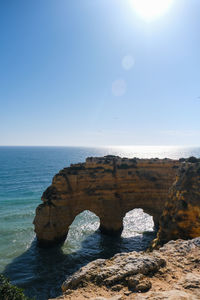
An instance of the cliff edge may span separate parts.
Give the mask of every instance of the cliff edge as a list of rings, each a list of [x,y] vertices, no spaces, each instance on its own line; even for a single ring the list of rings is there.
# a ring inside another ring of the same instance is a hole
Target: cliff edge
[[[63,295],[56,299],[73,300],[83,300],[87,299],[96,300],[127,300],[125,299],[138,300],[146,299],[153,300],[196,300],[200,299],[200,238],[186,241],[180,240],[169,242],[159,249],[149,253],[139,253],[135,252],[127,253],[121,253],[108,260],[100,259],[90,263],[68,278],[62,285]]]

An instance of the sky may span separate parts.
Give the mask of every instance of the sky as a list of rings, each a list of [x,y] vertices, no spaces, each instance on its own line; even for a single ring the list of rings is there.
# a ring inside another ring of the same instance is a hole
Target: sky
[[[158,0],[150,0],[151,7],[138,7],[136,2],[140,0],[11,0],[0,0],[0,145],[93,146],[122,145],[175,145],[200,146],[200,0],[161,0],[167,2],[167,8],[161,13],[158,9]]]

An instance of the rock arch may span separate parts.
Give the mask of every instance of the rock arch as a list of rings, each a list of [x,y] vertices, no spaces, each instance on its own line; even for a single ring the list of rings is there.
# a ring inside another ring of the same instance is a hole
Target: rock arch
[[[100,224],[100,220],[98,216],[94,213],[89,210],[84,210],[84,211],[77,215],[69,227],[68,237],[69,235],[73,240],[73,236],[72,232],[78,231],[78,235],[81,237],[83,234],[86,235],[93,233],[97,230],[98,230]]]
[[[135,208],[142,208],[143,211],[153,216],[154,223],[157,225],[163,210],[165,202],[167,198],[169,188],[175,179],[180,162],[175,160],[165,159],[130,159],[113,156],[104,156],[106,157],[87,158],[85,163],[74,164],[69,167],[62,170],[54,177],[52,183],[42,195],[43,204],[39,205],[36,210],[36,215],[34,220],[35,230],[39,244],[43,246],[55,244],[64,241],[67,236],[69,226],[73,221],[76,216],[85,210],[89,210],[97,215],[100,219],[100,229],[102,233],[113,235],[121,234],[123,227],[123,219],[126,213]]]
[[[153,220],[153,217],[143,211],[143,209],[134,209],[126,213],[125,217],[123,219],[123,230],[122,235],[126,236],[131,237],[137,233],[138,234],[142,232],[153,232],[153,230],[155,227]],[[140,219],[139,217],[138,219],[138,215],[142,218]]]

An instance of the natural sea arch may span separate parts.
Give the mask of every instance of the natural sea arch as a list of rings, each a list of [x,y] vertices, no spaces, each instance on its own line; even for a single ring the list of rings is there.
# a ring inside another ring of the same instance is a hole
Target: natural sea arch
[[[83,240],[83,236],[87,236],[93,233],[99,229],[100,224],[100,220],[98,216],[89,210],[84,210],[84,211],[77,215],[74,219],[71,225],[70,224],[69,229],[68,236],[70,240],[73,240],[74,238],[77,240]]]
[[[154,231],[155,228],[152,216],[148,215],[140,208],[136,208],[126,213],[123,219],[123,226],[122,237],[131,237],[138,233],[142,233],[148,231]],[[94,213],[89,210],[85,210],[77,215],[74,219],[72,223],[69,227],[68,237],[72,240],[76,235],[76,239],[82,240],[82,236],[86,236],[91,234],[99,230],[100,226],[100,218]]]
[[[98,253],[98,249],[102,252],[102,243],[104,243],[108,246],[108,250],[111,246],[112,249],[111,252],[115,250],[116,248],[125,251],[129,249],[137,250],[147,246],[149,242],[154,236],[154,225],[153,218],[149,215],[145,213],[142,209],[134,209],[125,214],[123,221],[123,230],[121,235],[122,239],[113,239],[109,241],[106,236],[101,239],[99,234],[100,220],[98,216],[92,212],[88,210],[83,211],[75,217],[72,223],[69,227],[67,238],[67,244],[66,244],[68,251],[74,251],[78,249],[85,248],[92,248],[93,253]],[[108,255],[108,252],[105,253]]]
[[[129,238],[135,235],[137,235],[146,232],[152,232],[156,229],[155,228],[152,216],[149,215],[145,213],[142,209],[138,208],[136,208],[126,213],[125,217],[123,219],[123,227],[122,236],[125,237]]]
[[[35,230],[39,244],[42,246],[48,246],[64,241],[67,236],[69,228],[76,216],[85,210],[89,210],[98,216],[100,220],[100,231],[105,234],[112,235],[121,235],[123,228],[123,219],[128,212],[136,208],[141,208],[146,213],[153,217],[154,225],[157,227],[167,199],[169,190],[176,178],[177,168],[181,165],[179,161],[167,159],[128,159],[111,156],[100,158],[87,158],[86,163],[76,164],[64,169],[54,176],[52,183],[42,195],[43,204],[39,205],[36,211],[36,216],[34,220]]]

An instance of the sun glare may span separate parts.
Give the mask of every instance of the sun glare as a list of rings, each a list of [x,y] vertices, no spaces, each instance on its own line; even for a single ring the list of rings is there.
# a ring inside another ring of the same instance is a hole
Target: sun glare
[[[138,13],[137,14],[147,21],[151,21],[159,17],[168,11],[173,1],[174,0],[130,0],[134,10]]]

